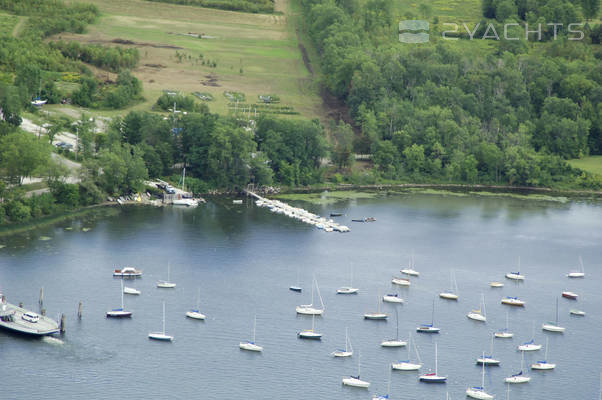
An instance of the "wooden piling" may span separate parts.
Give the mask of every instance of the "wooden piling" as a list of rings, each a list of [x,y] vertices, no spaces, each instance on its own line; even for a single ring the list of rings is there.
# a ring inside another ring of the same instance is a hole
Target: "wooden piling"
[[[19,302],[19,306],[18,304],[19,308],[23,308],[23,302]]]
[[[42,316],[46,316],[46,309],[44,308],[43,307],[40,311],[40,312]]]
[[[43,305],[44,297],[44,290],[43,286],[40,290],[39,300],[39,304],[42,305]]]
[[[79,301],[78,310],[77,314],[79,319],[83,318],[82,317],[83,308],[83,304],[82,301]]]
[[[66,325],[66,318],[65,314],[62,314],[61,316],[59,328],[61,334],[65,333]]]

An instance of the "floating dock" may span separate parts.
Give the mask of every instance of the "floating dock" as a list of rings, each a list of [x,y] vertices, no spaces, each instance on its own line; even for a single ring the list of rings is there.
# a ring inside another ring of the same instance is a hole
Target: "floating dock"
[[[349,227],[335,222],[331,219],[328,219],[321,217],[301,208],[294,207],[277,200],[272,200],[262,197],[251,191],[247,190],[245,192],[256,199],[255,204],[260,207],[266,207],[272,212],[279,214],[283,214],[287,216],[308,224],[312,225],[319,229],[322,229],[326,232],[331,232],[335,231],[341,233],[350,231]]]

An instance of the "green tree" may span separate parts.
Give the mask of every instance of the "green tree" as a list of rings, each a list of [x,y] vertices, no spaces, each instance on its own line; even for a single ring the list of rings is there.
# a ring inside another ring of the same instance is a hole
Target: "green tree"
[[[0,138],[0,166],[6,175],[9,181],[20,184],[23,178],[31,176],[35,173],[43,173],[44,167],[48,164],[50,159],[51,149],[47,143],[38,141],[34,136],[27,133],[19,132],[14,132]]]

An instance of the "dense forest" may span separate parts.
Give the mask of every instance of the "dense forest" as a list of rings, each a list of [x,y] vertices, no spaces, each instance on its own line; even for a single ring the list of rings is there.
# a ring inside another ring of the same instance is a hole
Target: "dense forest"
[[[220,9],[232,11],[238,11],[254,13],[270,13],[274,12],[274,0],[147,0],[149,1],[162,2],[183,5],[187,5],[203,7]]]
[[[354,152],[372,154],[380,178],[430,182],[443,181],[565,187],[572,186],[600,188],[599,179],[572,168],[564,160],[602,152],[602,50],[591,42],[600,27],[588,27],[583,41],[569,41],[565,30],[554,42],[492,41],[489,50],[463,41],[442,40],[433,34],[430,44],[407,44],[396,42],[391,34],[397,22],[393,20],[392,3],[385,0],[334,2],[330,0],[303,0],[303,8],[308,31],[320,54],[324,85],[347,105],[359,134],[354,143]],[[485,17],[507,18],[511,21],[519,20],[519,12],[528,20],[538,18],[529,8],[535,4],[505,0],[496,5],[511,3],[513,12],[504,17],[491,14],[486,1],[484,7]],[[564,12],[575,11],[568,18],[579,18],[581,7],[559,7]],[[497,22],[485,20],[482,26]],[[554,5],[571,1],[548,2]],[[537,7],[543,13],[550,8]],[[555,17],[564,17],[559,11]]]

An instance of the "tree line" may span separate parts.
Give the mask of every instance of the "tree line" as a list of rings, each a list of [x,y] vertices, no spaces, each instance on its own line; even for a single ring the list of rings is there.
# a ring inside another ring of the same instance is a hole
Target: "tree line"
[[[59,50],[64,56],[74,60],[79,60],[106,70],[114,72],[119,72],[125,69],[131,69],[136,67],[140,57],[137,48],[125,48],[117,46],[113,47],[109,47],[98,45],[88,45],[73,41],[67,42],[60,40],[55,42],[50,43],[51,48]]]
[[[147,0],[150,1],[161,2],[174,4],[195,6],[220,9],[232,11],[239,11],[253,13],[274,13],[274,0]]]

